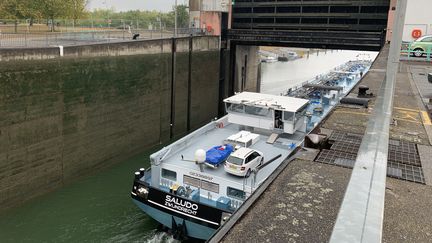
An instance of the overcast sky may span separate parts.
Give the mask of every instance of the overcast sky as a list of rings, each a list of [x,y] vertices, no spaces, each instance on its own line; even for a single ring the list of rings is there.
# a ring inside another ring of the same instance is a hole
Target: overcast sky
[[[166,12],[171,11],[174,4],[175,0],[90,0],[90,3],[88,7],[90,10],[97,8],[106,9],[106,8],[110,9],[113,7],[116,11],[139,10],[154,10]],[[186,0],[178,0],[178,4],[184,4],[189,2]]]

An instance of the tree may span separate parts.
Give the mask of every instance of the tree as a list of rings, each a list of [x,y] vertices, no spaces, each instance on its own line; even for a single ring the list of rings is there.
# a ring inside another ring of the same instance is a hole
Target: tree
[[[178,27],[181,28],[188,28],[189,26],[189,22],[190,20],[188,6],[184,5],[178,5],[177,8],[177,19]],[[174,9],[172,12],[174,15],[175,17]],[[175,9],[175,6],[174,7]]]
[[[18,30],[18,27],[19,19],[30,19],[33,17],[37,16],[37,11],[33,8],[34,6],[32,1],[22,0],[2,0],[2,2],[0,2],[0,13],[2,13],[3,18],[16,20],[15,21],[15,32],[19,31]]]
[[[83,18],[87,16],[86,8],[89,2],[89,0],[67,0],[66,3],[68,5],[67,7],[67,11],[68,17],[72,18],[75,26],[77,20]]]
[[[55,19],[58,18],[67,16],[68,10],[69,4],[65,4],[64,0],[33,0],[37,5],[40,12],[43,17],[51,22],[50,29],[51,31],[55,31]]]

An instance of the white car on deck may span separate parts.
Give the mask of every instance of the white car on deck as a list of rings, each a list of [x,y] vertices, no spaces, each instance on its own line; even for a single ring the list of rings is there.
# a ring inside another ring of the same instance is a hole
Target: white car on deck
[[[254,169],[263,163],[264,158],[262,153],[256,150],[248,148],[242,147],[232,153],[227,159],[224,166],[225,171],[231,174],[239,176],[243,176],[249,177],[253,169]]]

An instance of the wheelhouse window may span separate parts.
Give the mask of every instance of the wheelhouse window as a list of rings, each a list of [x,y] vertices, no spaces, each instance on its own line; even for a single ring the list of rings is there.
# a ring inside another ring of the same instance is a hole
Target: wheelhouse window
[[[239,113],[243,113],[245,112],[244,109],[244,105],[242,104],[238,104],[228,103],[226,104],[227,108],[227,111],[235,112]]]
[[[283,120],[286,121],[293,122],[295,114],[296,113],[285,111],[283,113]]]
[[[237,189],[229,187],[227,187],[227,196],[239,199],[245,199],[246,195],[246,193],[244,191]]]
[[[161,175],[163,178],[175,181],[177,180],[177,175],[175,171],[173,171],[166,169],[162,168],[162,172]]]
[[[245,113],[248,114],[259,116],[261,116],[266,117],[270,115],[270,113],[271,113],[269,109],[257,107],[249,106],[245,106]]]
[[[297,121],[298,120],[302,117],[305,116],[307,109],[306,111],[307,106],[302,107],[300,110],[299,109],[295,115]]]

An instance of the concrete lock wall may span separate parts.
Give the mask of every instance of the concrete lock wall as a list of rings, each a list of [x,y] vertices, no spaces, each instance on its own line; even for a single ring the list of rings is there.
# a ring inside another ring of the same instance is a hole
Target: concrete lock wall
[[[151,146],[169,141],[188,132],[188,116],[190,130],[208,122],[218,114],[219,53],[219,41],[217,37],[193,37],[176,39],[177,53],[173,54],[173,40],[169,39],[73,47],[64,47],[64,57],[60,57],[59,48],[2,50],[0,57],[0,208],[7,208],[52,190],[77,177],[92,172],[96,169],[122,160],[144,151]],[[193,46],[193,52],[189,51],[189,46]],[[191,102],[188,106],[188,95]],[[170,109],[173,104],[174,112]],[[172,132],[170,125],[173,121]]]
[[[258,79],[259,75],[259,58],[258,54],[259,46],[236,45],[235,62],[235,67],[234,88],[235,92],[247,91],[251,92],[255,92],[259,91],[259,83],[260,83]]]

